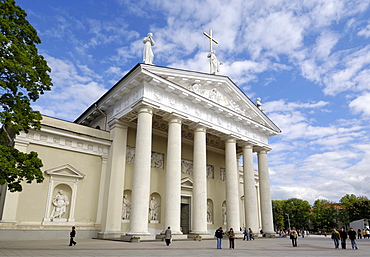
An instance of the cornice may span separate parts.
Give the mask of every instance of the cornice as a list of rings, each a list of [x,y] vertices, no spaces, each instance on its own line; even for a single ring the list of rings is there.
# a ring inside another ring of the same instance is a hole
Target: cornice
[[[72,151],[105,157],[107,157],[109,148],[111,144],[110,140],[96,138],[92,137],[82,136],[77,133],[61,131],[55,128],[43,128],[40,130],[32,130],[27,134],[23,132],[16,136],[16,140],[21,140],[24,142],[28,142],[31,144],[40,145],[48,147],[52,147],[65,150]]]

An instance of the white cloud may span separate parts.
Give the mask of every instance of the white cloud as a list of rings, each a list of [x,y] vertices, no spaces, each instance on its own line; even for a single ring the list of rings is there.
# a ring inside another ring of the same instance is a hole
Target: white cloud
[[[369,106],[370,100],[370,93],[368,92],[367,92],[363,94],[357,97],[357,98],[350,102],[349,106],[353,111],[355,113],[362,113],[366,116],[370,116],[370,104]]]
[[[361,29],[358,33],[359,36],[362,36],[367,38],[370,37],[370,22],[365,28]]]
[[[106,92],[106,90],[103,85],[96,82],[100,79],[100,75],[95,74],[93,71],[86,66],[81,66],[75,65],[69,61],[65,60],[61,60],[44,54],[44,56],[52,70],[51,74],[53,85],[52,90],[45,93],[33,106],[35,109],[40,110],[43,114],[68,120],[73,120],[90,105]]]

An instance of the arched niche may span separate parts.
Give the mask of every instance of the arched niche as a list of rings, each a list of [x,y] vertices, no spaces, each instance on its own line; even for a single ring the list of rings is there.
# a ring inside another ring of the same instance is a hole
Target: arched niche
[[[124,190],[123,196],[122,207],[122,222],[127,223],[130,221],[131,213],[131,201],[132,191],[130,190]]]
[[[207,224],[214,224],[214,214],[213,201],[211,199],[207,199]]]
[[[79,179],[83,179],[85,175],[79,171],[68,164],[65,165],[61,166],[51,169],[45,171],[46,176],[44,177],[49,177],[49,182],[47,199],[45,213],[42,225],[70,225],[75,222],[74,215],[76,204],[76,199]],[[58,204],[55,203],[58,201],[62,201],[64,200],[69,202],[65,209],[65,213],[61,215],[55,215],[56,208]]]
[[[148,220],[149,218],[149,223],[160,223],[161,213],[161,196],[157,193],[153,193],[150,195],[149,204],[149,215]]]

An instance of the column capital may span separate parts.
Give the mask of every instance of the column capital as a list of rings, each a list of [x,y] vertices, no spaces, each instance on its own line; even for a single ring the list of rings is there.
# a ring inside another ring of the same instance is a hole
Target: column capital
[[[137,111],[139,112],[137,113],[143,112],[147,112],[151,114],[153,114],[153,109],[158,108],[160,107],[158,106],[156,106],[152,104],[145,102],[142,101],[136,104],[137,105],[132,106],[132,110],[133,109]]]
[[[255,146],[255,148],[254,146],[255,152],[260,153],[264,153],[268,154],[266,153],[272,150],[272,149],[268,147],[259,146]]]
[[[110,129],[111,130],[115,128],[122,128],[127,129],[129,127],[129,123],[128,123],[124,121],[122,121],[118,119],[113,119],[108,122],[108,125]]]
[[[244,148],[242,149],[253,149],[254,145],[252,143],[248,142],[243,142],[238,145],[240,145]]]
[[[168,122],[176,122],[181,124],[183,119],[187,118],[186,116],[176,113],[168,113],[163,116],[163,119]]]
[[[266,149],[262,148],[263,149],[258,149],[257,152],[259,154],[268,154],[268,151],[270,151],[270,149]]]
[[[202,132],[206,133],[206,128],[205,126],[201,124],[197,124],[197,125],[192,126],[192,128],[194,131],[195,132]]]
[[[224,143],[236,143],[236,138],[231,136],[227,136],[227,137],[220,138],[226,142]]]

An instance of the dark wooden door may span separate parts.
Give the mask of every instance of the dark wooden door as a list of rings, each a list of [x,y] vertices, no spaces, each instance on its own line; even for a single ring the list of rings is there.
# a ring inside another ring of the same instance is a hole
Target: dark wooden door
[[[183,234],[189,234],[190,226],[190,208],[189,204],[186,204],[182,203],[181,206],[181,223],[180,225],[182,229]]]

